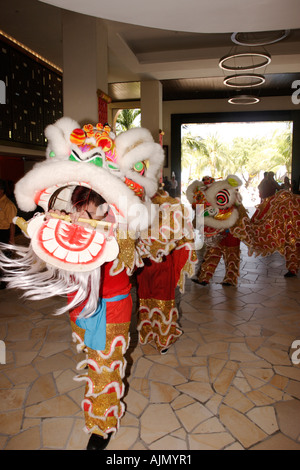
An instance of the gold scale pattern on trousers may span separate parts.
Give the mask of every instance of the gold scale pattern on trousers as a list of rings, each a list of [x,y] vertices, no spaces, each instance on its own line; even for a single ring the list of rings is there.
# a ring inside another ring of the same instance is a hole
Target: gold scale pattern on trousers
[[[112,324],[107,324],[106,331],[106,347],[104,351],[97,351],[89,348],[84,345],[84,338],[85,330],[78,327],[75,323],[71,321],[73,341],[77,343],[77,350],[82,351],[86,353],[86,359],[77,364],[77,370],[84,370],[88,365],[88,372],[75,377],[74,381],[86,381],[85,394],[82,404],[82,408],[85,416],[85,431],[88,433],[94,433],[107,438],[108,433],[116,433],[119,427],[119,422],[125,411],[125,407],[121,400],[124,394],[124,385],[122,380],[125,376],[126,362],[124,355],[129,345],[129,329],[130,323]]]
[[[179,327],[177,321],[179,316],[177,307],[174,299],[170,300],[144,299],[140,299],[138,322],[139,342],[144,345],[145,344],[154,341],[156,348],[159,352],[169,348],[182,334],[182,331]]]
[[[218,245],[208,248],[206,252],[198,274],[198,281],[210,283],[209,282],[213,275],[223,255],[225,266],[225,276],[223,280],[224,283],[229,283],[233,285],[237,285],[238,281],[240,264],[240,247],[238,246],[230,247]]]

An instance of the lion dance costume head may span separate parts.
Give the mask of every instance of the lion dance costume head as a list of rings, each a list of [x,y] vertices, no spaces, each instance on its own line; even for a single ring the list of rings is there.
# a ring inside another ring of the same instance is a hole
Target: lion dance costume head
[[[45,212],[35,214],[24,230],[31,240],[29,248],[17,248],[18,259],[1,259],[2,266],[8,273],[9,287],[16,287],[24,290],[26,296],[36,299],[65,294],[76,291],[72,306],[77,305],[88,297],[84,315],[89,315],[95,312],[101,280],[99,266],[109,261],[114,261],[117,270],[124,266],[130,271],[137,263],[133,255],[135,235],[150,225],[156,213],[150,199],[157,191],[160,170],[164,157],[161,146],[155,143],[149,131],[142,128],[132,129],[116,137],[109,126],[100,124],[81,126],[76,122],[65,116],[44,130],[48,142],[45,161],[36,164],[15,186],[15,195],[19,208],[25,212],[34,211],[38,205]],[[99,223],[95,220],[86,220],[81,224],[71,224],[69,214],[73,211],[72,194],[78,186],[85,187],[101,196],[104,203],[101,207],[105,207],[106,216]],[[119,248],[125,244],[125,238],[127,245],[127,260],[124,261],[125,250]],[[55,218],[58,211],[66,217]],[[62,313],[71,307],[67,306],[57,313]],[[45,219],[45,213],[51,215]]]
[[[206,243],[215,240],[223,232],[231,227],[237,222],[239,215],[238,207],[241,203],[241,197],[239,192],[239,188],[242,184],[241,180],[235,175],[229,175],[226,179],[220,180],[216,180],[212,177],[208,176],[203,177],[202,181],[196,180],[188,186],[186,194],[188,200],[196,212],[196,217],[204,217],[201,220],[204,226],[204,234]]]

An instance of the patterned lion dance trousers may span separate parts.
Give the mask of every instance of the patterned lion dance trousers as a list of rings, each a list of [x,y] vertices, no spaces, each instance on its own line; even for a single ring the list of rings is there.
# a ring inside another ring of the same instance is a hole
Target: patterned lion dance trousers
[[[182,335],[182,331],[178,323],[179,313],[176,305],[175,294],[175,290],[183,268],[188,258],[188,250],[182,248],[178,250],[174,250],[168,255],[163,258],[162,262],[155,262],[148,259],[145,262],[146,269],[142,269],[137,275],[139,306],[138,324],[139,342],[143,345],[153,342],[159,352],[164,353]]]
[[[75,377],[76,381],[86,381],[85,393],[82,405],[85,417],[85,432],[97,434],[106,438],[109,433],[116,433],[119,427],[120,420],[124,413],[125,407],[121,400],[124,394],[124,388],[123,379],[125,375],[126,361],[124,356],[129,345],[129,331],[132,309],[132,301],[129,280],[126,284],[127,276],[124,272],[116,276],[105,276],[105,280],[109,279],[110,286],[118,289],[118,295],[112,295],[112,289],[109,289],[111,296],[107,295],[99,299],[100,310],[106,314],[106,324],[98,320],[99,314],[86,319],[78,318],[82,306],[70,312],[73,339],[77,344],[77,350],[85,352],[86,358],[77,365],[77,369],[83,373]],[[102,346],[98,349],[99,341],[102,341]]]
[[[199,282],[209,283],[222,257],[223,257],[225,266],[225,276],[222,282],[236,286],[238,281],[240,264],[240,240],[228,233],[217,245],[209,247],[207,249],[197,277],[198,277]]]

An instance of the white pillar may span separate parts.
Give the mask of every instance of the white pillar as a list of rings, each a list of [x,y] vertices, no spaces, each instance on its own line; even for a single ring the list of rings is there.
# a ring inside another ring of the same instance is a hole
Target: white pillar
[[[103,21],[100,19],[68,11],[63,11],[62,19],[63,25],[63,97],[64,115],[72,118],[76,120],[81,124],[90,123],[94,124],[98,122],[98,108],[97,89],[107,93],[108,56],[107,51],[107,32]]]
[[[148,81],[141,81],[141,126],[148,129],[151,132],[154,139],[158,144],[159,141],[159,130],[163,130],[162,127],[162,86],[161,82],[154,80]]]

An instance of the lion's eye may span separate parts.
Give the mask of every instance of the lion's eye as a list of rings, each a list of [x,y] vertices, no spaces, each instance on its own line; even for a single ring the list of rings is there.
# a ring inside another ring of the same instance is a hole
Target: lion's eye
[[[216,201],[218,205],[223,206],[229,203],[230,195],[229,191],[225,189],[220,191],[219,191],[216,196]]]
[[[141,174],[143,174],[145,170],[145,166],[144,162],[138,162],[133,166],[135,167],[133,167],[135,171]]]

